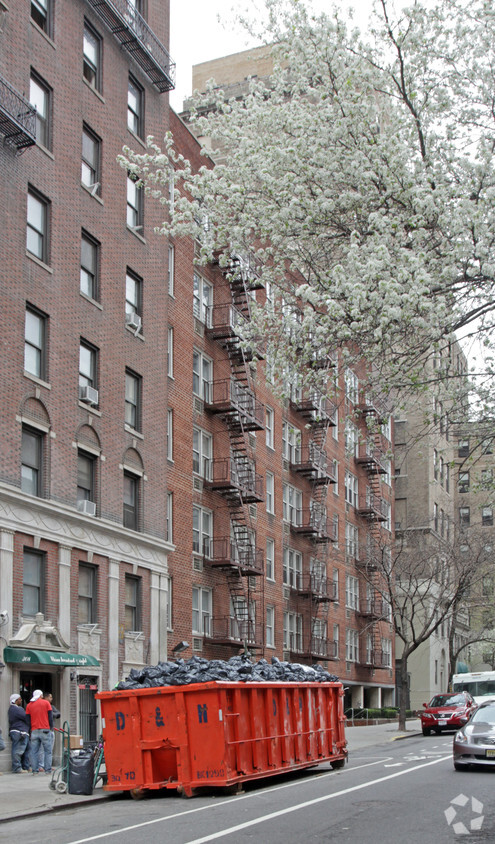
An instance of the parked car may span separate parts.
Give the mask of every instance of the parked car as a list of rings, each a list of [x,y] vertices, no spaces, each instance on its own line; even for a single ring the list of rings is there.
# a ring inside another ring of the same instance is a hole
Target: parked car
[[[468,723],[459,730],[454,737],[453,751],[454,769],[459,770],[465,770],[471,765],[495,766],[495,701],[492,700],[479,705],[472,715]]]
[[[451,730],[458,729],[467,723],[472,713],[476,707],[476,703],[470,694],[466,692],[448,693],[435,695],[428,704],[424,703],[424,711],[420,713],[423,735],[430,735],[432,729],[437,735],[443,730]]]

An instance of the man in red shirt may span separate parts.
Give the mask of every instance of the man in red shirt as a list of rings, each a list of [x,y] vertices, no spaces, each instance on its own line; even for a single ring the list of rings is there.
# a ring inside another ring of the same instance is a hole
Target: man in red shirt
[[[33,774],[38,774],[42,769],[46,773],[51,773],[52,767],[52,748],[51,729],[53,729],[53,716],[51,704],[44,698],[41,690],[35,690],[31,699],[26,708],[26,713],[31,717],[31,761]]]

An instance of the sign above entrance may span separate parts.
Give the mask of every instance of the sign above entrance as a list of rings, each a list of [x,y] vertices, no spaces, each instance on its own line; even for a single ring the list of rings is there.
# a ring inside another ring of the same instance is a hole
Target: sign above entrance
[[[56,667],[83,666],[99,666],[99,660],[94,657],[89,655],[77,654],[62,652],[6,647],[3,656],[5,663],[11,663],[50,665]]]

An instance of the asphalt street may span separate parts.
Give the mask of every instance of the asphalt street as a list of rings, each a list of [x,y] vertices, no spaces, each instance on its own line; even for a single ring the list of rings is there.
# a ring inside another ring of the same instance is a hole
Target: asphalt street
[[[276,844],[291,844],[297,842],[379,842],[383,844],[422,844],[450,842],[466,836],[470,842],[495,841],[494,771],[455,772],[452,763],[452,734],[425,738],[419,735],[400,741],[388,741],[360,748],[352,754],[348,765],[342,771],[333,771],[326,765],[305,773],[248,784],[243,793],[231,796],[215,791],[187,801],[170,792],[147,796],[138,802],[120,794],[100,802],[55,813],[41,820],[44,825],[41,837],[50,839],[50,844],[84,844],[94,842],[127,844],[131,842],[172,841],[176,844],[201,844],[212,841],[230,844],[255,840]],[[40,818],[26,819],[3,825],[0,829],[0,841],[36,841],[40,838]]]

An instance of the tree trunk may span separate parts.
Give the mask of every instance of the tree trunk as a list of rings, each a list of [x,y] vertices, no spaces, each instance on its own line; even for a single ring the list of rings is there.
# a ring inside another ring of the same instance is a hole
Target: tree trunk
[[[403,652],[400,662],[399,689],[400,687],[399,716],[398,730],[405,730],[406,726],[406,713],[408,701],[408,681],[407,660],[407,656]]]

